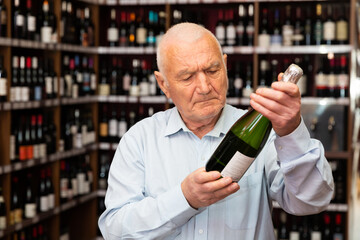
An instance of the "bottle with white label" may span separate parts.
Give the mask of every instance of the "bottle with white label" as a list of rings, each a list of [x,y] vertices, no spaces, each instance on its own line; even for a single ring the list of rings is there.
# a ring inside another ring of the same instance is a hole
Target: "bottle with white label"
[[[232,178],[234,182],[239,181],[259,153],[266,142],[272,127],[271,122],[261,114],[252,108],[248,108],[250,110],[234,123],[210,158],[206,165],[206,171],[211,171],[215,170],[220,171],[222,176],[224,177],[228,176]],[[283,81],[297,83],[303,73],[302,69],[293,63],[285,72],[283,76]]]
[[[6,207],[3,195],[2,188],[1,186],[0,188],[0,230],[2,230],[6,229],[7,225],[6,216]]]
[[[7,75],[5,69],[3,65],[3,56],[0,56],[0,102],[5,102],[7,99]]]

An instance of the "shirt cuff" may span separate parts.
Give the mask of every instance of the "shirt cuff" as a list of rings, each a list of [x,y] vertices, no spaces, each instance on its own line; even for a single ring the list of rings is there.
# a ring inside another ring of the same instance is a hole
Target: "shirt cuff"
[[[281,137],[277,136],[274,142],[277,152],[280,163],[285,163],[297,158],[305,154],[308,150],[308,145],[310,141],[310,135],[304,122],[301,118],[301,122],[297,128],[291,133],[285,136]]]
[[[162,195],[158,197],[159,203],[159,207],[160,213],[162,213],[164,218],[171,221],[177,226],[181,226],[185,224],[188,220],[196,214],[201,211],[195,209],[190,206],[185,197],[181,189],[181,185],[179,185]]]

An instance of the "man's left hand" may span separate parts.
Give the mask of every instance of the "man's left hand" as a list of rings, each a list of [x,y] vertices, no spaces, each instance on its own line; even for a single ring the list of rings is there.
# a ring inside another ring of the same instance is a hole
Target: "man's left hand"
[[[299,125],[301,121],[301,115],[300,111],[301,105],[301,95],[299,89],[297,85],[293,83],[279,81],[272,83],[271,88],[258,88],[255,93],[252,93],[250,97],[250,104],[254,109],[262,114],[266,117],[272,122],[272,126],[275,132],[280,136],[284,136],[289,134],[295,130]],[[279,74],[279,78],[280,80],[283,74]]]

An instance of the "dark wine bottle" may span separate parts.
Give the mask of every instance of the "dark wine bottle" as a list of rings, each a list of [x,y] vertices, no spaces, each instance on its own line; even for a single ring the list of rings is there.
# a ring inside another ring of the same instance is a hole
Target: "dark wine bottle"
[[[27,175],[26,191],[25,196],[24,215],[24,217],[28,219],[31,218],[35,217],[37,213],[36,209],[36,205],[35,194],[33,190],[32,183],[32,174],[29,172]]]
[[[250,108],[248,112],[235,122],[210,158],[206,165],[206,171],[211,171],[215,170],[220,171],[223,177],[230,176],[234,182],[238,182],[259,153],[266,142],[272,127],[271,122],[261,114],[252,108]],[[303,73],[302,69],[293,63],[285,72],[283,76],[283,81],[297,83]]]
[[[2,230],[6,229],[7,225],[6,216],[6,207],[3,195],[2,187],[0,185],[0,230]]]

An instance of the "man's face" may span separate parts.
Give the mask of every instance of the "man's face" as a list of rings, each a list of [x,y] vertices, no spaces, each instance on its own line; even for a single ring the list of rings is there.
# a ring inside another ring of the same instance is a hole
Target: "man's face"
[[[165,73],[168,85],[165,82],[165,93],[167,97],[171,98],[178,109],[184,121],[190,121],[194,123],[201,123],[202,121],[211,119],[218,116],[225,103],[228,84],[226,69],[224,62],[226,63],[226,55],[222,56],[215,41],[206,35],[196,42],[191,44],[187,43],[177,47],[171,47],[166,53]]]

